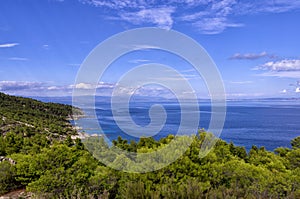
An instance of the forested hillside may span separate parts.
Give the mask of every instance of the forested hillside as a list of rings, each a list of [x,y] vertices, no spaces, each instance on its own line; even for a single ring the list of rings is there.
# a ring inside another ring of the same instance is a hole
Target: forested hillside
[[[194,136],[192,144],[182,157],[168,166],[157,171],[142,174],[117,171],[105,166],[95,159],[79,139],[72,140],[71,136],[77,133],[66,119],[71,116],[72,106],[49,103],[43,103],[35,100],[10,96],[0,93],[0,156],[2,157],[0,165],[0,195],[15,189],[25,189],[30,197],[41,198],[185,198],[300,198],[300,136],[291,141],[291,148],[279,148],[272,152],[253,146],[248,154],[244,148],[219,140],[214,149],[204,158],[199,157],[200,147],[207,133],[201,132]],[[118,147],[128,151],[141,152],[149,152],[169,143],[175,137],[171,135],[157,141],[151,138],[142,138],[138,143],[120,138],[113,142],[114,147]],[[97,140],[85,140],[91,145],[98,149],[110,147],[101,139]],[[119,157],[111,157],[118,161]]]
[[[11,96],[0,93],[0,117],[1,134],[5,134],[9,132],[13,132],[19,134],[21,134],[25,137],[29,137],[38,133],[53,137],[58,137],[61,135],[68,135],[76,132],[72,130],[72,127],[67,119],[68,117],[72,117],[72,106],[68,105],[59,104],[51,103],[45,103],[35,100],[27,98]],[[73,109],[79,114],[81,112],[77,109]]]

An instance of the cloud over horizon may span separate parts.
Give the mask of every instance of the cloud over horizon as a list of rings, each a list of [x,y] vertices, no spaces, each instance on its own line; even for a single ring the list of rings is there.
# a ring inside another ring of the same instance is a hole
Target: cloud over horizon
[[[38,82],[18,81],[0,81],[0,92],[2,92],[13,95],[32,96],[72,96],[73,89],[79,89],[79,93],[83,94],[81,95],[90,94],[90,90],[96,89],[95,95],[100,96],[112,96],[113,91],[116,86],[116,84],[104,82],[100,82],[96,85],[88,83],[79,83],[75,85],[74,84],[66,85],[54,85],[47,83]],[[119,93],[114,93],[114,95],[134,95],[144,97],[163,97],[168,98],[171,96],[173,96],[168,89],[162,87],[152,86],[154,87],[149,86],[143,87],[135,90],[135,89],[128,87],[119,87]]]
[[[257,75],[257,76],[274,77],[296,78],[300,78],[300,60],[294,59],[282,59],[284,60],[277,61],[273,61],[267,62],[252,69],[254,70],[261,71],[265,71],[264,73],[258,74]]]
[[[286,71],[300,71],[300,60],[294,59],[283,59],[285,60],[275,61],[271,61],[257,67],[259,68],[257,69],[266,70],[279,72]]]

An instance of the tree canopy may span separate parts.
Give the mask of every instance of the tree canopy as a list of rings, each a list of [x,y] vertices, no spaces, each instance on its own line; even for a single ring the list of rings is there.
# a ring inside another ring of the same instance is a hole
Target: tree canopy
[[[244,147],[238,146],[219,139],[211,152],[203,158],[199,157],[200,147],[205,137],[211,134],[200,131],[197,135],[190,137],[193,141],[189,148],[181,157],[171,164],[154,172],[142,173],[128,173],[116,170],[106,166],[97,160],[97,152],[112,147],[118,147],[129,152],[144,153],[154,151],[170,143],[176,136],[170,135],[157,141],[152,138],[142,138],[137,142],[126,140],[120,137],[110,147],[101,137],[100,139],[91,137],[83,141],[84,145],[80,139],[73,140],[70,136],[78,133],[72,127],[67,119],[71,115],[72,106],[50,103],[43,103],[35,100],[10,96],[0,93],[0,113],[2,118],[0,126],[0,155],[15,160],[15,165],[7,161],[0,162],[0,195],[12,190],[24,188],[38,198],[300,198],[300,152],[299,143],[300,137],[291,140],[291,148],[278,148],[273,152],[254,146],[247,152]],[[107,157],[119,164],[125,164],[134,157],[123,155],[112,154]]]

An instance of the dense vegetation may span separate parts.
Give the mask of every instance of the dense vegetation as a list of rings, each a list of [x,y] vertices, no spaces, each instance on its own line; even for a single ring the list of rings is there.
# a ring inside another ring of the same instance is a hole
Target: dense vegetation
[[[0,93],[0,113],[2,118],[0,128],[0,155],[15,160],[16,164],[6,161],[0,162],[0,194],[19,188],[24,188],[38,198],[300,198],[300,137],[291,141],[292,148],[279,148],[272,152],[253,146],[248,154],[244,148],[219,140],[214,149],[205,158],[199,158],[200,145],[208,134],[201,132],[193,137],[192,144],[182,157],[168,166],[156,171],[142,174],[117,171],[103,165],[91,155],[79,139],[73,140],[69,137],[77,132],[71,127],[66,118],[71,115],[72,107],[64,105],[49,103],[44,103],[29,99],[9,96]],[[148,152],[157,149],[173,140],[175,136],[171,135],[158,141],[151,138],[144,138],[137,142],[130,142],[120,138],[113,142],[114,147],[118,147],[128,151],[141,152]],[[108,147],[102,138],[97,141],[90,139],[88,145],[98,148]],[[112,157],[114,161],[120,161],[121,157]]]
[[[63,135],[76,134],[67,118],[72,116],[72,106],[52,103],[45,103],[35,100],[27,98],[10,96],[0,93],[0,122],[1,134],[5,135],[10,132],[13,132],[21,136],[25,137],[29,137],[42,134],[43,135],[49,136],[52,138],[57,138]],[[74,108],[73,110],[76,114],[80,114],[79,110]]]

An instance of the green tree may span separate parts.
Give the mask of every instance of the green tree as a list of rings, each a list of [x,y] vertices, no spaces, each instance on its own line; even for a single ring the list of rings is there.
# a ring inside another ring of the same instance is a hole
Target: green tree
[[[7,192],[16,188],[18,188],[18,184],[15,180],[15,175],[16,175],[14,167],[8,162],[6,161],[2,162],[0,162],[0,194],[6,193]]]
[[[286,157],[289,162],[289,165],[291,169],[293,169],[300,168],[300,147],[299,149],[291,150],[287,155],[287,157]]]
[[[300,136],[295,138],[291,141],[291,145],[293,149],[297,149],[300,148]]]

